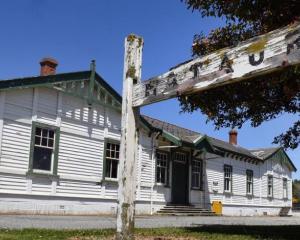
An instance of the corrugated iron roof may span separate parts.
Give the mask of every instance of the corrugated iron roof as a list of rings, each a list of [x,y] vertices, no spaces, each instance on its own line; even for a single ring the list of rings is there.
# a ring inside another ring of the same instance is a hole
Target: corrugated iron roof
[[[205,136],[207,137],[212,146],[222,151],[227,151],[232,153],[236,153],[247,157],[257,159],[262,161],[275,152],[278,148],[263,148],[256,150],[250,150],[237,145],[230,144],[229,142],[224,141],[211,137],[207,136],[204,134],[190,130],[190,129],[185,128],[166,122],[147,116],[143,115],[142,117],[146,120],[149,125],[156,129],[163,130],[170,133],[184,142],[193,143],[198,139]]]
[[[142,115],[142,117],[153,127],[162,130],[166,131],[179,138],[183,141],[187,142],[192,143],[198,138],[205,135],[203,135],[197,132],[181,127],[177,126],[173,124],[156,119],[153,118],[148,116]]]

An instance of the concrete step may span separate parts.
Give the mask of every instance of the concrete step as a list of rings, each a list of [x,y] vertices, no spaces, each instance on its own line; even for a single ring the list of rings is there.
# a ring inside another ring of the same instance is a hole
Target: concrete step
[[[181,210],[187,210],[192,209],[199,210],[203,210],[203,208],[195,207],[164,207],[164,209],[168,209]]]
[[[280,211],[279,216],[290,216],[288,214],[291,208],[292,207],[282,207]]]
[[[160,215],[176,216],[216,216],[216,214],[214,213],[157,213]]]
[[[163,212],[211,212],[210,210],[204,209],[180,209],[182,210],[174,209],[162,209],[158,211]]]
[[[206,209],[204,208],[192,206],[164,206],[163,209]]]
[[[163,207],[165,207],[166,208],[171,207],[175,207],[188,208],[192,208],[190,207],[194,208],[196,206],[192,205],[181,205],[173,204],[169,204]]]
[[[216,214],[209,209],[205,209],[203,208],[197,207],[190,205],[167,205],[158,211],[157,214],[165,215],[182,216],[215,216]]]

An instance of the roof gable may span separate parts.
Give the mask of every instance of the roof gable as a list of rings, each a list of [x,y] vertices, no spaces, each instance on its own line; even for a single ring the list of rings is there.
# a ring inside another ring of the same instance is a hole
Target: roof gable
[[[275,147],[273,148],[263,148],[251,150],[252,153],[260,158],[265,161],[269,159],[272,159],[281,163],[282,164],[286,165],[291,171],[297,171],[296,167],[295,166],[285,151],[282,147]]]
[[[285,165],[292,171],[296,172],[297,170],[295,166],[287,154],[284,150],[283,148],[278,148],[278,150],[273,153],[266,158],[265,160],[270,159],[272,159],[279,162],[284,165]]]
[[[277,151],[279,148],[280,147],[276,147],[272,148],[262,148],[250,150],[252,154],[262,159],[266,159],[267,158]]]
[[[200,138],[195,140],[194,142],[194,146],[195,148],[200,150],[203,149],[208,152],[213,153],[215,153],[215,149],[211,143],[211,141],[210,141],[208,136],[206,135],[204,135],[204,136]]]
[[[20,78],[8,80],[4,80],[0,81],[0,90],[18,89],[25,88],[36,87],[40,87],[40,86],[53,88],[71,95],[83,98],[90,104],[95,103],[107,106],[115,109],[121,112],[121,106],[122,98],[101,76],[92,70],[90,71],[86,71],[66,73],[44,76],[29,77],[25,78]]]

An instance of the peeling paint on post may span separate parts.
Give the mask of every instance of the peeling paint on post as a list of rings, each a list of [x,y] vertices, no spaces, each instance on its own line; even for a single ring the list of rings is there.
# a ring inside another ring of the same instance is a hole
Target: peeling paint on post
[[[134,206],[136,194],[136,160],[138,137],[139,108],[133,108],[132,103],[132,95],[133,85],[141,81],[141,67],[142,57],[143,39],[135,35],[129,35],[125,40],[125,56],[124,63],[123,86],[122,114],[121,133],[120,162],[120,169],[118,197],[117,224],[117,229],[116,240],[128,240],[134,239],[133,231],[134,229],[134,216],[135,206]]]

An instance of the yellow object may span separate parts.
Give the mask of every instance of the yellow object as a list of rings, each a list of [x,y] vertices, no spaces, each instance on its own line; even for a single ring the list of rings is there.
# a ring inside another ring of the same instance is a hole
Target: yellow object
[[[220,201],[213,201],[212,204],[212,211],[216,213],[218,215],[222,215],[222,202]]]

